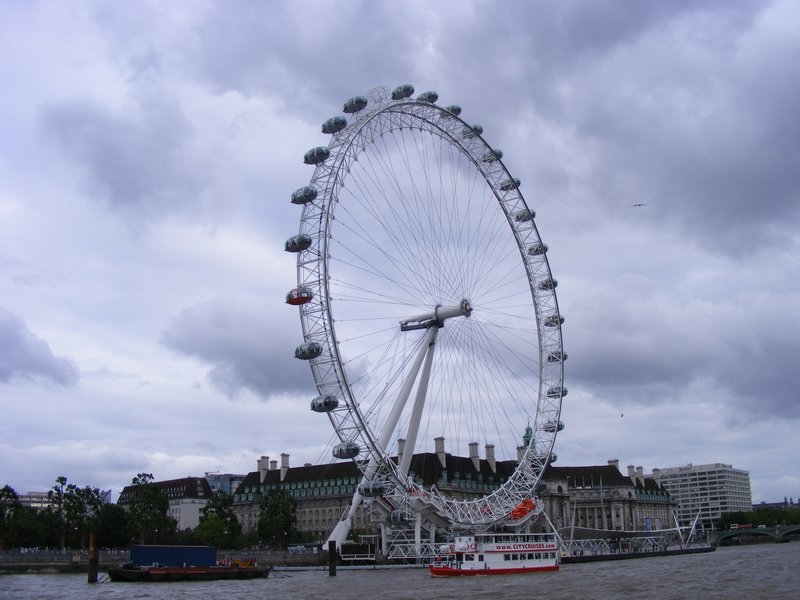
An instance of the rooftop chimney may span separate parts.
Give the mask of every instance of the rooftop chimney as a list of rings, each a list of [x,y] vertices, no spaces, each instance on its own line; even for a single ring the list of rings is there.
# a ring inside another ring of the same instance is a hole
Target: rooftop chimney
[[[289,457],[290,455],[286,453],[281,453],[281,468],[280,481],[283,481],[289,468]]]
[[[496,473],[495,446],[493,444],[486,444],[485,447],[486,455],[486,459],[492,471],[492,472]]]
[[[643,486],[644,484],[644,480],[643,467],[641,466],[637,466],[636,469],[636,476],[639,481]]]
[[[264,483],[268,469],[269,463],[269,457],[261,455],[257,462],[257,468],[259,475],[260,483]]]
[[[523,445],[519,446],[517,446],[517,463],[521,463],[527,447]]]
[[[441,464],[442,468],[446,468],[445,438],[440,436],[434,439],[435,445],[435,451],[438,458]]]
[[[613,467],[619,470],[619,459],[610,459],[607,461],[608,465]]]
[[[269,470],[277,470],[278,468],[278,461],[273,459],[269,461]]]
[[[653,478],[654,478],[656,482],[660,485],[661,473],[661,469],[659,468],[653,468],[652,471]]]
[[[635,469],[634,465],[628,465],[627,468],[627,475],[631,480],[634,485],[635,485],[636,481],[636,476]]]
[[[480,471],[480,462],[478,450],[478,446],[479,446],[478,442],[470,442],[469,445],[469,456],[472,461],[474,466],[477,471]]]

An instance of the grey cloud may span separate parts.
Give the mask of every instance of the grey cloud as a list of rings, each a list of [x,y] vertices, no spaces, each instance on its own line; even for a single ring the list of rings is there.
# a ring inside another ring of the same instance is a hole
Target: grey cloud
[[[797,113],[786,107],[800,105],[800,66],[786,58],[800,53],[800,39],[775,27],[781,3],[717,2],[634,4],[627,2],[583,2],[537,3],[506,2],[478,4],[442,24],[443,31],[436,41],[441,67],[453,57],[464,57],[464,68],[439,68],[443,85],[463,95],[466,119],[477,119],[485,126],[487,139],[526,140],[519,147],[530,156],[547,156],[552,165],[529,163],[542,195],[587,203],[585,211],[606,210],[618,203],[648,202],[654,218],[714,251],[738,256],[750,250],[741,240],[758,236],[760,246],[781,244],[791,237],[800,217],[800,120],[786,117]],[[573,141],[556,154],[547,145],[553,135]],[[469,92],[484,85],[491,80],[494,93],[477,95]],[[568,177],[552,177],[556,166],[566,168]],[[540,137],[541,122],[551,129],[549,136]],[[588,167],[576,168],[577,160]]]
[[[41,110],[41,124],[47,136],[55,141],[68,160],[74,162],[84,171],[86,187],[91,195],[130,217],[147,220],[176,214],[191,215],[199,211],[206,167],[194,157],[192,146],[192,128],[177,105],[164,95],[155,93],[131,99],[133,106],[126,110],[114,111],[89,99],[74,99],[48,105]]]
[[[77,368],[71,359],[54,355],[48,343],[31,332],[21,318],[0,307],[0,382],[7,383],[14,381],[26,380],[68,386],[77,384],[79,377]]]
[[[293,357],[294,348],[302,339],[296,312],[288,307],[276,306],[274,302],[263,302],[238,298],[219,298],[185,309],[175,317],[162,335],[161,342],[168,348],[211,364],[208,376],[213,386],[230,396],[235,396],[245,389],[263,398],[284,392],[313,391],[313,382],[308,365]],[[276,318],[275,310],[286,310],[285,316]]]
[[[661,404],[696,395],[698,387],[707,387],[725,399],[729,409],[728,417],[769,418],[777,416],[788,418],[800,418],[800,374],[795,367],[797,330],[800,315],[797,308],[785,307],[775,312],[758,304],[732,307],[726,303],[699,302],[677,309],[662,298],[649,298],[623,307],[622,302],[603,301],[594,314],[573,315],[565,329],[570,357],[567,379],[577,385],[624,404]],[[581,332],[571,338],[570,329]]]
[[[199,33],[184,49],[187,66],[212,89],[220,92],[236,90],[247,96],[265,94],[282,98],[288,113],[322,121],[341,110],[341,106],[349,96],[365,93],[376,85],[404,83],[414,69],[418,54],[430,41],[431,29],[435,27],[436,17],[419,16],[410,4],[354,1],[343,3],[316,3],[312,4],[235,2],[212,6],[199,27]]]

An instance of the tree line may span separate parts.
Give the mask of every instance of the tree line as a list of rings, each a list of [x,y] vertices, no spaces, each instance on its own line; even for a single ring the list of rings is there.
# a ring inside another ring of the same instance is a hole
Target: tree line
[[[99,489],[88,485],[81,487],[68,481],[67,476],[59,476],[47,494],[48,504],[42,511],[23,505],[16,491],[7,484],[0,489],[0,548],[87,548],[89,533],[94,531],[98,547],[123,548],[133,544],[150,544],[209,545],[229,549],[259,546],[285,548],[290,543],[307,541],[296,525],[296,501],[283,490],[271,490],[261,497],[256,532],[244,532],[233,510],[233,497],[218,490],[201,510],[200,522],[196,528],[180,531],[176,520],[169,515],[169,498],[156,484],[151,473],[139,473],[131,481],[131,497],[127,510],[118,504],[102,503]]]
[[[749,524],[755,528],[761,525],[770,528],[785,525],[800,524],[800,508],[766,508],[753,511],[726,513],[722,515],[717,525],[717,530],[728,530],[732,524]]]

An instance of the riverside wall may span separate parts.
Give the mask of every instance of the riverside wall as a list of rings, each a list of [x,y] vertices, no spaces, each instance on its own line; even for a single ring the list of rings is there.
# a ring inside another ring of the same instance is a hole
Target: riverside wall
[[[88,551],[47,549],[2,549],[0,553],[0,574],[17,573],[88,573]],[[241,560],[256,560],[258,564],[276,566],[314,566],[327,564],[326,560],[316,554],[300,554],[281,551],[247,550],[219,550],[216,558],[221,561],[228,557]],[[117,566],[129,559],[130,553],[129,549],[101,549],[99,553],[99,570],[104,571],[111,567]]]

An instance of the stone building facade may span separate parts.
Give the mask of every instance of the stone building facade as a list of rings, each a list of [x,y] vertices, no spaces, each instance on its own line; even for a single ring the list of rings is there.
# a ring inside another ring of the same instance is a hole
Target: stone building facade
[[[639,531],[655,530],[674,527],[672,512],[676,505],[667,492],[653,478],[644,476],[642,467],[629,466],[627,476],[620,473],[618,460],[612,459],[605,465],[570,467],[548,466],[543,478],[545,487],[539,494],[546,512],[557,529],[574,527],[592,529]]]
[[[672,526],[671,511],[675,504],[666,492],[651,478],[644,476],[641,467],[624,475],[619,471],[617,460],[611,460],[606,466],[564,467],[548,466],[540,484],[538,494],[546,512],[557,529],[574,525],[578,527],[641,531]],[[233,509],[245,531],[253,531],[257,524],[261,494],[273,488],[283,489],[297,501],[298,526],[300,530],[311,532],[320,540],[324,540],[345,512],[360,481],[360,474],[352,461],[323,465],[289,466],[289,455],[282,454],[280,468],[277,461],[262,456],[258,461],[258,470],[248,474],[234,493]],[[435,453],[414,454],[408,474],[426,488],[435,485],[440,492],[451,497],[467,499],[484,496],[500,487],[515,472],[517,461],[495,461],[493,446],[485,447],[485,458],[478,457],[478,444],[470,444],[468,457],[445,453],[443,439],[438,438]],[[362,504],[353,523],[353,531],[362,534],[378,534],[378,526],[371,518],[367,508]],[[547,527],[546,521],[542,518],[534,525],[539,530]]]

